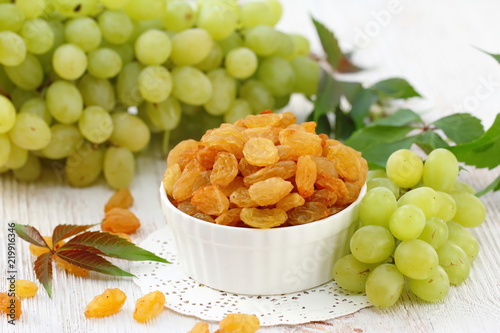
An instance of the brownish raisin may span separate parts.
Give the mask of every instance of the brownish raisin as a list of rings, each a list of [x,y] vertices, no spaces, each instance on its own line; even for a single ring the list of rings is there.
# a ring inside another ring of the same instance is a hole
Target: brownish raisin
[[[199,212],[199,210],[196,206],[192,204],[190,200],[186,200],[179,203],[178,202],[177,208],[181,211],[189,215],[193,215]]]
[[[325,206],[329,207],[333,205],[337,202],[337,196],[336,192],[325,189],[322,189],[315,191],[311,196],[306,199],[309,201],[314,201],[323,203]]]
[[[323,203],[317,202],[307,202],[302,206],[294,208],[287,212],[288,216],[287,222],[292,225],[299,225],[308,223],[322,219],[329,215],[328,209]]]
[[[232,182],[239,172],[238,167],[238,162],[236,158],[233,154],[226,152],[220,152],[217,156],[215,160],[210,178],[212,185],[216,185],[225,186]]]
[[[101,224],[101,229],[104,231],[116,232],[117,233],[121,232],[125,233],[130,234],[134,233],[141,225],[139,219],[130,211],[126,209],[120,208],[114,208],[107,212]]]
[[[133,203],[133,198],[131,193],[129,189],[125,188],[124,188],[115,192],[109,199],[105,205],[104,209],[105,213],[113,208],[124,208],[126,209],[130,207]]]
[[[220,189],[224,194],[227,197],[229,197],[234,191],[243,186],[244,186],[243,177],[239,176],[238,176],[234,178],[233,181],[226,186],[220,188]]]
[[[347,194],[339,198],[336,203],[337,205],[344,206],[348,205],[353,202],[358,198],[360,192],[360,188],[358,185],[346,182],[345,183],[347,190]]]
[[[280,209],[276,208],[267,209],[251,208],[243,208],[240,214],[241,220],[247,225],[256,228],[267,229],[279,226],[285,222],[288,217],[286,212]]]
[[[273,177],[253,184],[249,187],[248,191],[251,199],[259,205],[264,206],[274,205],[292,191],[293,187],[290,181],[286,181],[282,178],[278,177]]]
[[[205,169],[212,169],[213,165],[215,162],[216,155],[220,152],[216,149],[212,147],[204,147],[197,151],[197,153],[196,158]]]
[[[122,307],[127,297],[124,292],[117,288],[112,289],[106,289],[102,294],[95,296],[93,300],[86,306],[84,313],[87,318],[100,317],[104,317],[112,315],[118,312]]]
[[[195,148],[197,149],[199,147],[199,143],[195,140],[189,139],[190,140],[185,140],[180,142],[174,147],[171,149],[168,155],[167,160],[167,167],[170,167],[175,164],[179,164],[180,166],[179,160],[180,156],[186,151]]]
[[[211,179],[212,170],[208,170],[200,173],[195,179],[192,186],[192,191],[193,193],[200,188],[206,186],[212,185],[210,178]]]
[[[13,295],[9,296],[9,294],[4,292],[0,292],[0,312],[7,314],[10,319],[19,319],[22,313],[22,306],[21,299],[18,297]]]
[[[215,221],[212,216],[209,215],[201,212],[197,212],[199,213],[196,213],[192,216],[198,219],[213,223],[215,223]]]
[[[218,186],[211,185],[203,187],[194,192],[191,199],[191,203],[194,205],[202,212],[209,215],[219,215],[228,210],[229,206],[229,201],[227,197],[221,191]]]
[[[295,179],[296,186],[298,191],[301,196],[305,198],[311,196],[315,191],[314,185],[316,181],[317,173],[317,168],[316,164],[313,160],[309,155],[299,156],[297,163],[297,167]]]

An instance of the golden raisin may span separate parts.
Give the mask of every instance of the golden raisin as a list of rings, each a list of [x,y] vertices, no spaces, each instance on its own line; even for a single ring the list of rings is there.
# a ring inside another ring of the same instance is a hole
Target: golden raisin
[[[127,298],[124,292],[117,288],[112,289],[106,289],[102,294],[95,296],[91,302],[87,305],[85,309],[84,314],[86,318],[100,317],[104,317],[112,315],[116,313],[121,309]]]
[[[224,186],[220,188],[226,197],[228,197],[237,189],[243,186],[244,186],[243,177],[239,176],[238,176],[234,178],[233,181],[226,186]]]
[[[255,228],[266,229],[276,227],[282,224],[286,221],[288,217],[286,212],[280,209],[276,208],[269,209],[247,208],[243,208],[240,214],[241,220],[247,225]]]
[[[207,323],[201,322],[197,322],[194,327],[189,331],[186,333],[210,333],[209,326]]]
[[[231,194],[229,198],[231,203],[236,205],[238,207],[243,208],[247,208],[256,207],[259,205],[254,201],[252,200],[249,193],[249,189],[245,187],[240,187]]]
[[[37,284],[33,282],[28,280],[16,279],[15,286],[15,295],[21,298],[27,298],[35,296],[38,290],[38,288]]]
[[[196,150],[199,146],[199,144],[196,140],[188,139],[190,140],[185,140],[180,142],[173,148],[170,151],[167,158],[167,167],[170,167],[175,164],[179,164],[180,166],[180,156],[185,152],[191,149],[196,148]]]
[[[87,277],[89,274],[89,270],[80,267],[72,264],[60,258],[56,255],[54,255],[53,258],[56,262],[57,266],[63,269],[67,272],[76,276],[83,277]]]
[[[251,199],[259,205],[262,206],[266,206],[275,204],[291,192],[293,188],[293,186],[290,181],[286,181],[282,178],[278,177],[273,177],[267,179],[263,181],[258,182],[250,186],[248,190]]]
[[[277,126],[280,122],[283,117],[284,116],[280,114],[268,113],[267,114],[251,115],[246,116],[244,119],[244,123],[246,127],[251,128],[269,126]]]
[[[272,141],[268,139],[264,138],[251,138],[245,145],[243,149],[243,153],[245,158],[250,164],[260,166],[266,166],[271,165],[275,163],[279,160],[278,150]]]
[[[316,164],[309,155],[299,156],[297,163],[297,168],[295,180],[299,194],[303,197],[308,197],[312,195],[314,191],[314,185],[316,181],[317,173],[317,169]]]
[[[210,177],[210,181],[212,185],[216,185],[225,186],[232,182],[239,172],[238,167],[238,162],[236,158],[233,154],[225,152],[220,152],[216,157]]]
[[[296,207],[301,206],[305,203],[305,199],[298,193],[294,192],[287,195],[279,201],[276,204],[276,208],[283,209],[281,210],[287,211],[291,209]]]
[[[124,188],[117,191],[113,194],[105,205],[104,209],[105,213],[113,208],[122,208],[126,209],[130,207],[133,203],[133,198],[131,193],[129,189],[125,188]]]
[[[306,199],[309,201],[314,201],[323,203],[325,206],[329,207],[337,203],[337,196],[336,192],[325,189],[321,189],[316,191],[311,195],[311,196]]]
[[[163,311],[165,302],[165,296],[162,292],[158,291],[153,291],[140,298],[136,302],[136,306],[134,311],[133,318],[138,322],[143,323],[151,320],[159,315]]]
[[[193,192],[192,188],[196,177],[202,172],[206,169],[195,159],[191,160],[183,170],[181,175],[175,183],[173,187],[173,191],[172,195],[175,200],[179,201],[183,201],[187,199],[191,196]]]
[[[241,158],[238,165],[239,171],[243,177],[246,177],[260,170],[261,169],[260,167],[255,165],[251,165],[245,158]]]
[[[335,162],[336,168],[340,176],[343,180],[351,182],[355,182],[362,178],[364,173],[363,167],[360,158],[360,153],[350,147],[343,145],[336,145],[334,146],[330,146],[327,154],[327,158]]]
[[[211,147],[220,150],[224,150],[233,154],[239,159],[244,156],[242,151],[246,141],[241,131],[235,126],[231,124],[222,124],[220,127],[208,132],[201,138],[200,142],[205,146]]]
[[[212,185],[211,181],[210,180],[212,172],[212,170],[208,170],[200,173],[195,179],[192,185],[192,190],[193,192],[204,186]]]
[[[228,199],[217,186],[210,185],[212,186],[206,186],[199,189],[194,192],[191,199],[191,203],[194,205],[202,212],[209,215],[219,215],[228,210],[229,206],[229,201]]]
[[[9,296],[9,294],[8,293],[0,292],[0,312],[6,313],[10,320],[11,319],[17,319],[21,316],[22,312],[21,300],[19,297],[15,296]]]
[[[252,138],[265,138],[270,140],[275,144],[279,142],[279,133],[281,129],[282,128],[267,126],[262,127],[250,128],[244,130],[243,133],[244,136],[247,141],[251,139]]]
[[[213,165],[214,165],[216,156],[219,152],[220,151],[212,147],[204,147],[197,151],[197,153],[196,158],[205,169],[212,169]]]
[[[297,119],[296,115],[293,113],[288,111],[284,111],[286,112],[281,113],[282,117],[278,124],[277,125],[278,127],[285,128],[290,125],[296,123]]]
[[[280,177],[286,180],[286,179],[290,178],[294,176],[296,172],[296,163],[292,161],[281,161],[277,163],[266,167],[265,167],[254,173],[248,176],[244,177],[244,182],[247,187],[257,182],[265,180],[272,177]]]
[[[360,188],[358,185],[346,182],[345,181],[345,185],[347,190],[347,194],[341,197],[337,200],[336,204],[341,206],[345,206],[355,201],[358,197],[360,192]]]
[[[257,331],[260,327],[260,322],[256,315],[240,314],[229,314],[219,322],[220,329],[220,333],[253,333]]]
[[[294,208],[287,212],[288,216],[288,223],[292,225],[299,225],[308,223],[319,220],[329,215],[328,209],[323,203],[317,202],[307,202],[302,206]]]
[[[299,130],[291,128],[287,128],[280,131],[279,137],[281,145],[288,145],[292,147],[297,155],[304,155],[321,156],[323,151],[322,144],[322,140],[316,135],[312,133],[307,132],[304,130]]]
[[[232,208],[227,211],[223,213],[215,219],[215,223],[223,225],[234,226],[236,226],[241,220],[240,216],[241,210],[241,208]]]
[[[176,182],[180,177],[182,173],[181,169],[179,164],[174,164],[169,167],[166,170],[164,174],[162,182],[164,187],[167,194],[167,195],[171,196],[173,195],[173,191],[174,185]]]
[[[114,208],[107,212],[106,212],[105,216],[101,225],[101,230],[118,233],[124,232],[122,233],[130,234],[134,233],[141,225],[139,219],[130,211],[126,209],[120,208]]]
[[[215,223],[215,221],[210,215],[200,212],[193,214],[192,216],[198,219],[213,223]]]

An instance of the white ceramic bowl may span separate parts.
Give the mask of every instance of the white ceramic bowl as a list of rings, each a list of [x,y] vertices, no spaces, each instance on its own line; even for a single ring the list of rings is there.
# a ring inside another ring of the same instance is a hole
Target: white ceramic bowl
[[[214,224],[194,218],[178,210],[169,200],[162,185],[160,189],[162,208],[175,241],[179,263],[184,272],[198,282],[218,290],[240,294],[259,295],[267,295],[297,292],[318,286],[327,282],[333,278],[332,270],[334,262],[349,251],[349,239],[354,231],[359,202],[366,192],[366,184],[362,189],[358,199],[347,208],[340,212],[324,219],[303,225],[264,230],[234,227]]]

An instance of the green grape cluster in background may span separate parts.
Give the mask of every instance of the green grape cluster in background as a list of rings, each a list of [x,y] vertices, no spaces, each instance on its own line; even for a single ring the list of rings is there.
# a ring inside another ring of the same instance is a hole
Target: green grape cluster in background
[[[333,270],[334,278],[341,287],[352,292],[366,292],[369,300],[375,305],[381,307],[390,307],[398,301],[406,285],[419,298],[428,302],[436,302],[445,299],[451,285],[458,285],[465,281],[469,275],[472,263],[478,255],[479,245],[475,237],[468,229],[479,226],[486,218],[486,207],[475,195],[475,191],[471,186],[457,181],[459,167],[456,157],[447,149],[437,149],[431,152],[424,163],[420,157],[411,150],[403,149],[395,152],[388,158],[386,170],[370,171],[367,184],[368,192],[361,202],[359,208],[359,227],[350,240],[351,253],[336,261]]]
[[[154,137],[161,136],[165,146],[188,137],[197,138],[207,129],[268,109],[274,110],[286,106],[292,93],[300,93],[310,96],[316,93],[320,70],[318,63],[309,57],[309,41],[303,36],[281,32],[274,28],[282,14],[282,5],[276,0],[253,0],[240,3],[235,0],[200,0],[196,3],[184,0],[28,0],[0,1],[0,172],[12,172],[16,179],[33,182],[40,176],[43,161],[58,168],[72,186],[89,186],[102,174],[112,188],[128,187],[134,176],[136,154],[146,148]]]

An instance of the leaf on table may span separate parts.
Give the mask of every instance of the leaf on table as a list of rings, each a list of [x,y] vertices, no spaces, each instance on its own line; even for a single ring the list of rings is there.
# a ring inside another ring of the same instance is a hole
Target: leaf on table
[[[485,168],[492,169],[500,164],[500,114],[497,115],[493,124],[481,137],[471,142],[449,147],[447,148],[454,153],[458,160],[472,166],[475,166],[479,168]]]
[[[481,49],[477,48],[480,51],[486,54],[491,56],[492,57],[498,62],[500,63],[500,54],[495,54],[487,52]]]
[[[59,249],[57,252],[58,257],[63,260],[69,263],[85,269],[94,271],[105,274],[116,276],[134,276],[134,275],[121,269],[102,257],[94,253],[88,251],[76,250],[63,250]]]
[[[481,120],[467,113],[460,113],[456,114],[453,114],[439,119],[431,124],[442,130],[447,136],[450,139],[456,143],[459,144],[470,142],[478,138],[484,134],[484,129],[481,123]]]
[[[335,131],[335,138],[339,140],[344,140],[350,137],[355,130],[355,126],[353,121],[351,117],[347,114],[338,106],[335,111],[335,123],[334,127]]]
[[[363,151],[368,149],[377,144],[381,144],[388,143],[400,140],[404,138],[413,128],[408,126],[397,127],[391,126],[369,126],[356,131],[353,135],[344,142],[347,145],[359,151]]]
[[[24,225],[16,223],[15,226],[15,230],[19,237],[28,242],[36,246],[50,248],[43,238],[39,231],[35,228],[31,226],[27,225]]]
[[[373,144],[369,148],[361,150],[362,155],[368,162],[371,169],[378,168],[385,168],[387,160],[392,153],[397,150],[402,149],[409,149],[416,140],[416,136],[411,136],[399,140],[390,142]]]
[[[437,133],[433,131],[427,131],[417,136],[416,141],[415,143],[427,154],[428,154],[433,150],[439,148],[445,148],[449,147],[449,144]]]
[[[354,95],[351,109],[350,114],[356,126],[356,128],[360,128],[364,126],[364,121],[369,113],[371,105],[378,100],[378,96],[376,92],[370,89],[361,89]]]
[[[423,123],[421,117],[415,112],[409,109],[399,109],[387,117],[381,118],[369,124],[371,126],[377,125],[394,126],[404,126],[409,125],[416,122]]]
[[[400,78],[392,78],[380,81],[374,84],[371,88],[379,93],[383,97],[389,97],[394,98],[405,99],[413,97],[419,97],[421,96],[414,88],[409,82],[404,79]]]
[[[52,277],[53,273],[52,268],[53,270],[52,263],[52,252],[47,252],[38,256],[34,264],[34,268],[35,274],[37,278],[43,286],[49,296],[52,297]]]
[[[121,237],[106,232],[94,231],[92,232],[85,232],[71,239],[62,247],[58,250],[62,250],[64,247],[68,248],[74,245],[83,245],[96,248],[107,256],[128,260],[137,261],[144,261],[148,260],[166,263],[170,262],[158,256],[151,252],[141,248]]]
[[[485,194],[491,191],[496,191],[500,190],[500,175],[486,187],[482,190],[477,192],[475,195],[478,197],[480,197]]]
[[[332,75],[322,69],[321,76],[313,111],[313,120],[317,122],[320,117],[325,114],[329,112],[333,112],[339,103],[340,99],[341,89],[338,82],[334,79]]]
[[[333,32],[328,29],[325,25],[313,18],[311,18],[316,30],[323,48],[327,56],[327,59],[332,68],[335,69],[339,63],[342,56],[342,52],[339,46],[338,41]]]
[[[62,240],[80,233],[87,230],[88,229],[97,225],[99,224],[85,225],[75,225],[63,224],[55,227],[54,231],[53,229],[52,240],[53,244],[55,244]]]

